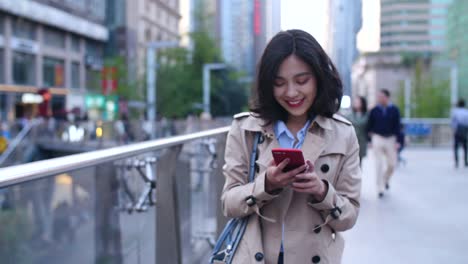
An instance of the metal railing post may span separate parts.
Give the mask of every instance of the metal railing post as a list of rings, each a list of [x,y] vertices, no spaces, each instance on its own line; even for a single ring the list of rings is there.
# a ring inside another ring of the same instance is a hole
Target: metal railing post
[[[181,238],[180,229],[181,231],[178,200],[176,189],[176,170],[179,153],[181,152],[182,146],[178,145],[171,148],[159,158],[157,169],[156,206],[156,264],[163,264],[167,263],[182,264],[182,251],[180,238]]]

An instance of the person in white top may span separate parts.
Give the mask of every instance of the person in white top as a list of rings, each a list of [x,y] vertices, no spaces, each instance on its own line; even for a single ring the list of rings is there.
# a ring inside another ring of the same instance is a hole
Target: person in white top
[[[455,166],[457,169],[459,160],[458,157],[458,148],[460,145],[463,149],[464,155],[464,163],[467,168],[468,166],[467,144],[468,124],[468,110],[465,106],[465,102],[464,99],[460,99],[458,102],[456,107],[452,110],[451,117],[452,128],[454,132],[454,148]]]

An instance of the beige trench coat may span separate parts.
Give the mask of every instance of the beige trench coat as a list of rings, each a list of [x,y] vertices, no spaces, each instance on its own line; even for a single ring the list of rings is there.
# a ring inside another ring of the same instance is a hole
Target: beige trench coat
[[[235,264],[261,263],[277,264],[281,243],[282,227],[284,223],[284,263],[290,264],[303,263],[340,263],[344,247],[344,240],[340,233],[353,227],[356,222],[358,214],[361,183],[361,172],[359,164],[359,147],[355,132],[350,122],[337,114],[330,118],[317,116],[309,128],[302,149],[305,159],[309,159],[315,166],[315,171],[329,186],[325,199],[321,202],[314,201],[310,195],[296,192],[287,187],[277,195],[271,195],[265,192],[265,171],[272,158],[271,149],[280,147],[274,134],[272,125],[262,127],[263,121],[246,112],[235,116],[227,139],[223,172],[226,179],[221,199],[224,214],[230,218],[249,217],[246,231],[233,260]],[[258,131],[262,133],[265,140],[258,147],[257,171],[254,182],[248,184],[248,169],[253,140],[253,134]],[[255,197],[255,204],[249,206],[245,200],[250,196]],[[314,229],[325,222],[329,222],[320,229]]]

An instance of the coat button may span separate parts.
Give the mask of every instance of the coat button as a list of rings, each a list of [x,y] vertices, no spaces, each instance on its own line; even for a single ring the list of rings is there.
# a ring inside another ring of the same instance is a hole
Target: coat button
[[[320,170],[324,173],[327,173],[328,172],[330,168],[329,169],[329,165],[325,164],[323,164],[320,169],[322,169]]]
[[[312,263],[319,263],[321,259],[319,256],[314,256],[312,259]]]
[[[261,253],[259,252],[255,254],[255,259],[258,261],[262,261],[264,257],[265,256]]]
[[[317,234],[319,234],[321,231],[321,227],[318,225],[317,224],[314,228],[314,232]]]

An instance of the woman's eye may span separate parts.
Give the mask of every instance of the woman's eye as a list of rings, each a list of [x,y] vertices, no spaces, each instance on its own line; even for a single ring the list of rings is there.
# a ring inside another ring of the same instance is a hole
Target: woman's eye
[[[278,86],[277,87],[281,86],[285,84],[285,82],[281,80],[275,80],[274,82],[274,86]]]
[[[302,85],[308,82],[309,81],[308,77],[307,79],[303,79],[297,80],[297,83],[301,85]]]

